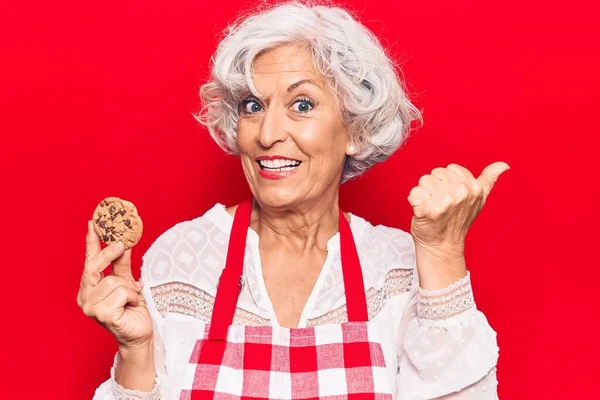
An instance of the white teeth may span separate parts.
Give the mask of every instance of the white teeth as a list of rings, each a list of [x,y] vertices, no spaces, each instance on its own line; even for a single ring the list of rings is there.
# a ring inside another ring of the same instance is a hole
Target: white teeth
[[[263,168],[282,171],[287,171],[295,169],[301,163],[298,161],[286,159],[277,159],[275,160],[259,160],[259,165]]]

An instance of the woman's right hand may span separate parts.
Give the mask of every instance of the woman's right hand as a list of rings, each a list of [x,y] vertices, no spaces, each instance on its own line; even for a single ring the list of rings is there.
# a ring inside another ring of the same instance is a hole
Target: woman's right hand
[[[88,230],[86,238],[86,259],[76,303],[83,311],[85,315],[96,320],[116,338],[120,349],[131,349],[150,345],[153,337],[153,331],[151,318],[146,306],[145,300],[141,292],[141,287],[134,279],[131,270],[131,249],[125,250],[123,243],[118,242],[101,249],[100,240],[93,228],[92,221],[88,221]],[[105,277],[102,271],[112,262],[112,269],[111,274]]]

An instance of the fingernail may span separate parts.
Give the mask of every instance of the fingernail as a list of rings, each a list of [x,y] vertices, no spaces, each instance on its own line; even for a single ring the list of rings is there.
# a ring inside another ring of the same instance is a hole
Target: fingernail
[[[91,232],[93,228],[92,226],[92,222],[90,219],[88,222],[88,232]]]
[[[120,241],[114,244],[115,249],[118,251],[122,250],[124,246],[124,243]]]
[[[135,283],[138,288],[142,288],[143,286],[143,282],[140,281],[136,281]]]

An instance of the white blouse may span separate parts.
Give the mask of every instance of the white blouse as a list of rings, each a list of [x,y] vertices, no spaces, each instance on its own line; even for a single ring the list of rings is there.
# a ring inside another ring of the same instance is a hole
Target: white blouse
[[[446,288],[434,291],[420,290],[416,269],[414,243],[410,233],[383,225],[374,226],[362,218],[350,213],[350,224],[362,267],[370,320],[375,320],[384,337],[382,345],[390,382],[397,399],[497,399],[496,365],[498,358],[496,335],[483,313],[476,309],[468,275]],[[224,267],[233,219],[222,204],[217,204],[202,216],[176,224],[157,239],[142,257],[141,279],[144,283],[143,291],[154,326],[156,382],[151,392],[123,389],[113,378],[118,355],[116,353],[110,377],[96,389],[94,400],[137,399],[178,399],[181,388],[183,371],[194,343],[189,333],[209,322],[216,292],[216,283]],[[327,241],[327,256],[321,272],[301,314],[299,327],[347,322],[338,233]],[[262,273],[258,234],[249,227],[243,275],[244,287],[239,297],[233,325],[279,325],[273,307],[269,299]]]

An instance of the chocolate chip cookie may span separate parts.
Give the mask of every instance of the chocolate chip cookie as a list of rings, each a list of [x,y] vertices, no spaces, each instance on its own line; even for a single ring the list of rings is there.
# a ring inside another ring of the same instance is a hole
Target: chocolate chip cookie
[[[133,203],[116,197],[106,197],[96,208],[93,215],[93,223],[95,232],[104,243],[111,244],[121,240],[124,244],[126,249],[132,248],[141,238],[143,230],[143,226],[142,221]]]

